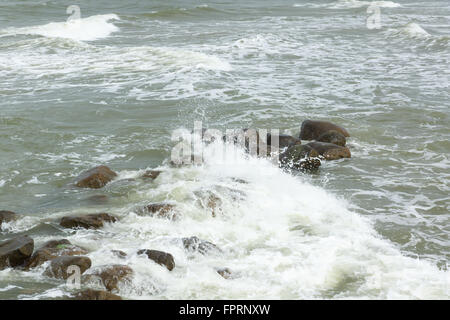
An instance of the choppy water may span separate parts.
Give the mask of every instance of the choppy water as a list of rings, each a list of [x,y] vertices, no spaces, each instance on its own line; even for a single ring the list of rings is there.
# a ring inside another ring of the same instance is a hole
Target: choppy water
[[[0,241],[18,233],[31,234],[37,247],[49,239],[64,238],[89,249],[93,265],[128,263],[135,271],[133,282],[118,292],[127,299],[354,298],[449,299],[450,293],[449,257],[450,97],[449,83],[450,11],[449,1],[374,1],[381,9],[381,29],[366,28],[368,1],[124,1],[78,1],[83,20],[66,24],[68,1],[0,1],[0,207],[27,215],[23,219],[1,226]],[[213,155],[207,156],[204,166],[172,169],[162,163],[170,156],[172,131],[181,127],[192,129],[195,119],[212,128],[275,128],[297,135],[302,121],[308,118],[330,120],[349,129],[352,159],[324,163],[318,175],[288,175],[263,159],[242,159],[240,166],[231,161],[218,164]],[[55,299],[68,291],[64,283],[43,277],[41,268],[29,273],[9,269],[0,271],[0,299]],[[76,190],[66,187],[81,171],[102,163],[120,172],[120,178],[134,178],[148,168],[162,168],[165,172],[153,182],[123,180],[112,183],[100,191]],[[68,231],[58,227],[58,219],[66,214],[104,211],[120,216],[121,221],[97,231]],[[161,200],[176,202],[181,218],[176,222],[139,215],[138,205]],[[224,250],[223,254],[205,256],[186,253],[175,238],[194,235],[213,242]],[[158,249],[172,253],[178,266],[171,272],[133,253],[142,248]],[[195,200],[199,190],[212,190],[223,199],[222,211],[215,218]],[[225,281],[215,272],[214,267],[229,267],[239,276]],[[108,195],[109,203],[93,203],[85,199],[94,194]],[[112,255],[110,249],[120,249],[130,254],[125,261]]]

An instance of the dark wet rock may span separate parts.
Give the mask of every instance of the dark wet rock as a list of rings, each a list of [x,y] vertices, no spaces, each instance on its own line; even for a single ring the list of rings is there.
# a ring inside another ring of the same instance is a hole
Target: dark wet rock
[[[175,265],[174,259],[172,255],[169,253],[164,252],[156,250],[143,249],[136,252],[140,255],[144,254],[150,259],[161,265],[164,265],[170,271],[174,269]]]
[[[305,171],[315,171],[319,168],[321,164],[320,160],[316,158],[320,154],[309,145],[294,145],[289,148],[279,155],[280,166],[296,170]]]
[[[174,211],[175,207],[175,205],[167,203],[162,202],[160,203],[152,203],[148,205],[145,206],[144,211],[152,216],[158,217],[161,218],[166,218],[171,220],[175,220],[179,217],[178,216]]]
[[[212,252],[222,252],[222,251],[219,247],[212,243],[198,238],[199,237],[193,236],[192,237],[186,238],[182,238],[182,242],[185,249],[189,251],[191,251],[198,252],[202,254],[206,254]]]
[[[145,179],[149,179],[153,180],[157,178],[162,172],[163,171],[155,170],[149,170],[145,172],[141,177]]]
[[[38,266],[59,256],[78,256],[87,254],[89,252],[85,249],[72,244],[66,239],[62,239],[60,240],[52,240],[45,243],[42,247],[35,251],[31,257],[27,261],[25,265],[26,269],[34,268]]]
[[[19,267],[23,265],[26,261],[32,254],[34,249],[34,240],[26,235],[24,236],[19,236],[4,242],[0,243],[0,270],[4,269],[8,267]]]
[[[233,178],[235,177],[231,178],[232,181],[237,183],[244,184],[248,184],[249,182],[243,179],[237,178]]]
[[[78,271],[71,270],[68,268],[73,266],[78,267],[80,274],[83,274],[86,270],[90,268],[92,263],[89,257],[83,256],[61,256],[55,258],[51,260],[50,265],[44,273],[46,276],[56,278],[62,279],[66,279]]]
[[[98,166],[82,173],[77,179],[75,183],[76,186],[82,188],[92,188],[96,189],[104,187],[107,183],[113,180],[117,175],[116,173],[106,166]]]
[[[231,270],[228,268],[216,268],[217,273],[223,277],[223,278],[228,279],[232,278],[233,274]]]
[[[315,140],[319,138],[323,134],[331,130],[334,130],[340,133],[346,137],[350,136],[346,129],[343,128],[330,122],[324,121],[305,120],[302,124],[299,138],[303,140]]]
[[[348,147],[339,146],[331,143],[321,142],[314,141],[307,144],[306,146],[308,146],[312,148],[321,156],[327,160],[335,160],[343,158],[349,158],[351,157],[351,153]]]
[[[127,255],[124,251],[118,250],[111,250],[111,251],[116,257],[123,258],[127,257]]]
[[[301,144],[301,140],[299,139],[286,134],[282,134],[274,135],[268,132],[267,137],[267,145],[271,147],[273,146],[271,145],[276,143],[276,139],[278,138],[278,143],[279,149],[284,149],[291,146],[295,145],[299,145]],[[274,152],[278,152],[280,150],[272,150],[272,148],[268,151]]]
[[[9,222],[17,219],[17,214],[13,212],[9,211],[0,211],[0,228],[3,222]]]
[[[132,274],[133,274],[133,270],[129,266],[123,265],[108,265],[102,266],[97,267],[89,272],[89,274],[85,276],[85,281],[96,281],[99,279],[104,287],[109,291],[113,290],[118,289],[119,282],[129,281]]]
[[[121,300],[123,299],[119,296],[106,291],[89,289],[87,289],[80,292],[75,295],[74,300]]]
[[[346,144],[346,139],[344,135],[335,130],[331,130],[326,132],[319,136],[316,140],[320,142],[325,142],[335,144],[341,146],[345,146]]]
[[[77,216],[73,216],[63,217],[60,222],[60,225],[66,228],[78,228],[93,229],[97,229],[103,227],[105,223],[112,223],[117,221],[117,218],[107,213],[99,213],[97,214],[90,214]]]

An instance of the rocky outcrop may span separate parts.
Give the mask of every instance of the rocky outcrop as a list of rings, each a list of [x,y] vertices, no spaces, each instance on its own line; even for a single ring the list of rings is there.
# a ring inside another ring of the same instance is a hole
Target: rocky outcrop
[[[96,281],[99,279],[105,288],[109,291],[113,290],[118,289],[118,282],[129,281],[132,274],[133,274],[133,270],[129,267],[125,265],[108,265],[102,266],[97,267],[89,272],[89,274],[85,276],[85,281],[89,282],[92,281]]]
[[[321,163],[319,159],[317,159],[319,153],[309,145],[294,145],[289,148],[279,155],[279,162],[281,167],[297,170],[310,172],[315,171],[320,167]]]
[[[14,220],[17,219],[17,214],[13,212],[9,211],[0,211],[0,228],[3,222],[9,222]]]
[[[302,140],[315,140],[319,138],[323,134],[331,130],[336,131],[340,133],[345,137],[349,137],[350,136],[347,130],[337,125],[330,122],[324,121],[305,120],[302,124],[299,138]]]
[[[274,135],[268,132],[267,137],[267,144],[270,149],[269,151],[273,152],[277,152],[280,150],[272,150],[272,145],[276,143],[276,139],[278,139],[278,143],[279,149],[284,149],[294,145],[301,145],[301,140],[292,136],[286,134],[282,134]]]
[[[136,252],[140,255],[145,255],[150,259],[161,265],[165,266],[169,271],[173,270],[175,266],[175,264],[173,256],[169,253],[164,252],[156,250],[143,249]]]
[[[51,260],[50,265],[44,273],[46,276],[56,278],[62,279],[66,279],[70,276],[74,274],[75,271],[69,268],[74,266],[79,268],[80,274],[83,274],[86,270],[90,268],[92,263],[89,257],[83,256],[61,256],[55,258]]]
[[[346,144],[346,139],[344,135],[335,130],[331,130],[326,132],[319,136],[316,140],[320,142],[325,142],[335,144],[341,146],[345,146]]]
[[[112,223],[117,221],[117,218],[107,213],[99,213],[97,214],[91,214],[76,216],[71,216],[63,217],[60,222],[60,225],[66,228],[78,228],[93,229],[97,229],[103,227],[105,223]]]
[[[147,213],[152,216],[160,218],[166,218],[171,220],[175,220],[179,217],[178,216],[174,211],[175,205],[163,202],[159,203],[153,203],[146,205],[144,209],[145,213]]]
[[[19,236],[4,242],[0,243],[0,270],[10,267],[14,267],[12,268],[23,266],[27,259],[32,255],[34,248],[34,240],[26,235],[24,236]]]
[[[228,268],[216,268],[217,273],[223,277],[225,279],[230,279],[234,276],[233,275],[232,271]]]
[[[31,257],[27,261],[25,265],[26,269],[34,268],[38,266],[43,264],[44,262],[49,261],[59,256],[73,256],[84,255],[89,252],[85,249],[72,244],[66,239],[62,239],[60,240],[52,240],[45,243],[42,247],[35,251]]]
[[[163,172],[159,170],[147,170],[141,177],[141,178],[154,180],[155,179]]]
[[[119,296],[106,291],[89,289],[87,289],[80,292],[75,295],[74,300],[121,300],[123,299]]]
[[[350,158],[351,156],[350,150],[346,147],[339,146],[331,143],[320,142],[314,141],[315,142],[311,142],[306,145],[310,147],[318,153],[319,155],[327,160],[335,160],[343,158]]]
[[[211,252],[215,252],[218,253],[223,251],[219,248],[219,247],[212,243],[198,238],[199,237],[193,236],[192,237],[186,238],[182,238],[182,242],[184,247],[186,250],[194,252],[198,252],[202,254],[206,254]]]
[[[117,175],[116,173],[106,166],[98,166],[82,173],[77,179],[75,183],[76,186],[82,188],[92,188],[96,189],[104,187],[108,183],[114,179]]]

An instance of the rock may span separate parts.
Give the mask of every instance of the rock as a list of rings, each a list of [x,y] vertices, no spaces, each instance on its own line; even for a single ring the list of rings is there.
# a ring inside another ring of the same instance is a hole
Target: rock
[[[161,202],[163,203],[153,203],[148,205],[144,208],[146,212],[150,214],[151,216],[155,216],[161,218],[166,218],[171,220],[175,220],[179,217],[178,216],[173,210],[175,207],[175,205],[167,203]]]
[[[60,222],[60,225],[66,228],[78,228],[93,229],[97,229],[103,227],[105,222],[112,223],[117,221],[117,218],[107,213],[100,213],[98,214],[90,214],[77,216],[73,216],[63,217]]]
[[[206,209],[211,209],[212,215],[214,217],[216,216],[216,212],[217,210],[221,211],[222,199],[218,196],[212,192],[208,190],[206,191],[200,190],[198,190],[193,193],[198,197],[198,200],[201,206]]]
[[[34,240],[26,235],[24,236],[19,236],[7,241],[0,243],[0,270],[4,269],[8,267],[18,267],[23,265],[26,261],[32,254],[34,249]]]
[[[319,136],[316,140],[321,142],[325,142],[335,144],[341,146],[345,146],[346,144],[346,139],[344,135],[335,130],[331,130],[326,132]]]
[[[108,203],[109,200],[107,195],[94,195],[85,199],[86,202],[90,204],[98,205],[102,205]]]
[[[230,269],[226,268],[217,268],[216,270],[218,274],[222,276],[223,278],[228,279],[232,278],[232,273]]]
[[[111,250],[111,251],[115,256],[123,259],[123,258],[127,257],[127,254],[124,252],[120,250]]]
[[[323,157],[327,160],[336,160],[342,158],[350,158],[351,156],[350,150],[346,147],[339,146],[331,143],[319,142],[314,141],[316,142],[311,142],[306,145],[314,149],[319,155]]]
[[[286,134],[283,134],[273,135],[270,133],[267,134],[267,145],[271,147],[272,147],[272,139],[275,144],[275,140],[278,136],[278,143],[279,149],[284,149],[291,146],[295,145],[299,145],[301,144],[301,140],[299,139]],[[280,150],[268,150],[273,152],[277,152]]]
[[[117,175],[116,173],[106,166],[98,166],[82,173],[78,178],[75,184],[77,187],[84,188],[92,188],[96,189],[104,187],[107,183],[113,180]]]
[[[280,166],[302,171],[315,171],[319,168],[321,164],[320,160],[316,158],[320,154],[309,145],[294,145],[289,148],[279,155]]]
[[[17,215],[13,212],[9,211],[0,211],[0,228],[3,222],[9,222],[14,220],[17,219]]]
[[[35,251],[31,257],[27,261],[25,265],[26,269],[34,268],[41,265],[45,262],[53,259],[59,256],[73,256],[84,255],[89,252],[85,249],[72,244],[66,239],[61,240],[52,240],[45,243],[42,247]]]
[[[162,173],[162,171],[156,170],[148,170],[141,176],[142,178],[154,180],[155,179]]]
[[[299,138],[302,140],[314,140],[318,138],[323,134],[331,130],[334,130],[340,133],[346,137],[350,136],[346,129],[343,128],[330,122],[324,121],[305,120],[302,124]]]
[[[214,244],[210,242],[203,240],[202,240],[195,236],[191,236],[193,237],[186,238],[182,238],[182,242],[185,249],[190,251],[194,251],[198,252],[202,254],[206,254],[212,251],[221,252],[222,252],[222,250]]]
[[[129,267],[125,265],[105,265],[107,266],[102,266],[95,268],[95,270],[90,271],[89,275],[86,275],[85,280],[90,281],[100,279],[102,283],[109,292],[113,290],[118,289],[119,282],[124,281],[130,280],[130,276],[133,274],[133,270]]]
[[[77,272],[68,268],[74,266],[79,268],[80,274],[83,274],[86,270],[90,268],[92,263],[89,257],[83,256],[61,256],[55,258],[51,260],[50,265],[44,273],[46,276],[56,278],[62,279],[66,279],[70,276]]]
[[[106,291],[89,289],[86,289],[76,294],[74,298],[76,300],[121,300],[123,299],[119,296]]]
[[[164,265],[170,271],[174,270],[175,264],[174,259],[172,255],[169,253],[164,252],[155,250],[143,249],[137,252],[139,255],[144,254],[150,259],[161,265]]]

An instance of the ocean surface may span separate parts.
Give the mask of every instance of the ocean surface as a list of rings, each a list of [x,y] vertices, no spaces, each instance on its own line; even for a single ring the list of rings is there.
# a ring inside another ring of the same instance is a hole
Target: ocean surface
[[[446,1],[359,1],[355,0],[179,1],[22,1],[0,0],[0,210],[11,210],[23,215],[22,219],[1,225],[0,242],[24,233],[34,238],[36,248],[48,240],[65,238],[88,249],[93,265],[127,264],[135,271],[131,282],[121,286],[118,294],[127,299],[450,299],[450,195],[450,3]],[[167,163],[173,147],[172,132],[180,127],[192,131],[195,121],[202,121],[204,127],[224,130],[232,128],[276,129],[297,136],[304,119],[329,120],[346,128],[350,133],[348,144],[353,158],[323,163],[317,174],[286,173],[268,161],[239,154],[240,161],[217,159],[214,152],[207,152],[203,165],[174,168]],[[29,272],[11,269],[0,270],[0,299],[58,299],[71,292],[64,282],[43,276],[45,265]],[[119,216],[121,221],[98,230],[67,230],[58,225],[59,219],[68,214],[107,212]],[[83,171],[103,163],[119,173],[119,177],[103,189],[93,190],[70,188],[70,183]],[[138,209],[147,203],[165,201],[176,204],[181,219],[174,221],[143,215]],[[178,240],[193,235],[217,244],[224,252],[207,255],[186,252]],[[172,253],[177,267],[172,272],[136,254],[137,249],[156,249]],[[202,191],[215,193],[221,200],[221,208],[214,218],[198,201]],[[380,8],[380,28],[368,28],[369,6]],[[134,179],[145,171],[156,168],[164,171],[154,182]],[[82,19],[67,22],[69,5],[79,5]],[[228,267],[236,276],[224,280],[214,268]],[[126,260],[112,255],[113,248],[128,253]]]

